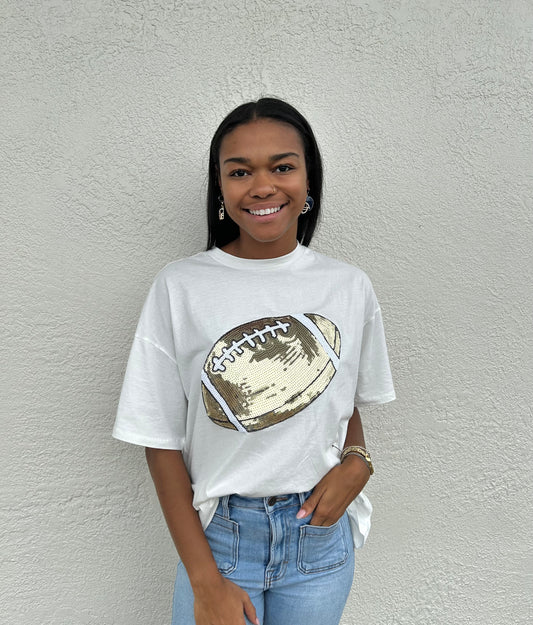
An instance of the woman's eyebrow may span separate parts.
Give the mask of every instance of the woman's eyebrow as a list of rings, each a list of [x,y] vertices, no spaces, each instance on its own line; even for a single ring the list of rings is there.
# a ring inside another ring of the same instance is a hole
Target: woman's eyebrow
[[[293,152],[286,152],[284,153],[278,154],[271,156],[269,160],[272,162],[284,159],[289,157],[293,157],[300,158],[300,154]]]
[[[292,157],[300,158],[300,154],[293,152],[286,152],[284,153],[276,154],[269,157],[269,161],[274,162],[285,158]],[[230,163],[248,164],[251,162],[250,159],[243,157],[232,157],[224,160],[223,164]]]
[[[232,158],[225,159],[223,163],[223,164],[230,163],[248,164],[251,160],[244,157],[230,157]]]

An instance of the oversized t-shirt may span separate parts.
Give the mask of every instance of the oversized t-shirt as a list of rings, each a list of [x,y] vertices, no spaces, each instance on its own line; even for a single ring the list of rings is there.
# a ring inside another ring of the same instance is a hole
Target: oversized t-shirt
[[[117,439],[148,447],[181,450],[194,490],[193,503],[205,528],[210,522],[220,497],[231,494],[259,497],[309,491],[338,462],[353,407],[390,402],[395,396],[388,361],[381,312],[368,276],[359,269],[299,245],[289,255],[270,259],[242,259],[215,248],[169,264],[157,275],[142,310],[127,367],[113,434]],[[362,492],[348,508],[356,548],[363,545],[370,527],[371,504]]]

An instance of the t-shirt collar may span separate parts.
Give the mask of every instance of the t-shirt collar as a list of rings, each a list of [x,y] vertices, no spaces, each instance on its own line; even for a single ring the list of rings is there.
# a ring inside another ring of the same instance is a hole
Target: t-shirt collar
[[[264,259],[251,259],[238,257],[230,254],[216,247],[208,251],[214,260],[228,266],[243,269],[268,269],[275,268],[295,262],[305,253],[306,247],[298,243],[295,249],[289,253],[285,255],[277,257]]]

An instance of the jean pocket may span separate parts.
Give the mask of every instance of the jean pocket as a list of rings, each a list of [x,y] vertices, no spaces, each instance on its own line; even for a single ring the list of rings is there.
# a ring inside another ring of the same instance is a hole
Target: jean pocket
[[[300,572],[306,574],[316,573],[333,569],[341,566],[347,561],[349,554],[349,546],[346,529],[346,514],[331,526],[315,526],[307,524],[300,527],[300,532],[298,548],[298,560],[297,565]]]
[[[222,575],[227,575],[233,572],[237,568],[238,560],[239,531],[238,523],[217,514],[216,513],[207,528],[204,530],[219,571]]]

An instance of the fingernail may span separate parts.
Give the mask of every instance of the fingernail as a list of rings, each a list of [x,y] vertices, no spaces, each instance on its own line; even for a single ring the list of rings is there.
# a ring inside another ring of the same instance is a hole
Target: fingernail
[[[296,516],[297,519],[301,519],[306,517],[307,515],[306,511],[303,508],[299,510]]]
[[[260,622],[258,618],[256,618],[255,623],[255,625],[260,625]]]

